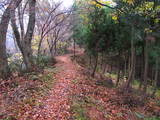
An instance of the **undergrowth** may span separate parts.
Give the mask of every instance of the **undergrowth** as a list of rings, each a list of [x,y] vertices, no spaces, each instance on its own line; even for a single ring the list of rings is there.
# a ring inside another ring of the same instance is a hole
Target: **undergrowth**
[[[29,73],[25,74],[25,76],[15,78],[14,83],[16,84],[12,84],[8,86],[9,91],[7,91],[3,94],[4,96],[3,100],[4,102],[4,110],[1,109],[3,108],[0,108],[0,111],[3,111],[5,111],[0,114],[0,120],[18,120],[22,117],[20,116],[26,115],[25,111],[32,111],[33,106],[34,107],[38,107],[45,106],[39,100],[45,96],[47,96],[49,91],[53,86],[56,80],[53,76],[57,73],[58,69],[53,67],[46,67],[42,73],[35,73],[37,72]]]
[[[142,99],[142,95],[140,91],[138,91],[139,82],[135,81],[133,81],[133,87],[129,93],[127,95],[123,88],[123,94],[119,93],[119,90],[121,87],[119,89],[115,88],[111,88],[109,87],[106,79],[101,80],[101,77],[100,79],[96,78],[96,80],[95,84],[99,86],[99,87],[103,87],[107,88],[110,92],[116,91],[116,94],[111,95],[110,101],[106,102],[106,104],[109,102],[113,102],[114,105],[121,106],[126,106],[128,109],[129,110],[131,109],[133,113],[132,116],[135,119],[130,119],[133,120],[155,120],[160,120],[159,116],[158,118],[160,112],[157,110],[159,110],[158,108],[160,104],[158,99],[156,100],[157,99],[149,100],[151,99],[144,100]],[[83,97],[80,101],[78,98],[78,103],[76,98],[73,103],[73,110],[75,114],[77,117],[77,119],[80,115],[82,119],[86,120],[82,117],[85,115],[87,106],[92,103],[93,103],[92,101],[88,101],[87,99]],[[90,68],[88,66],[87,59],[89,59],[84,57],[84,56],[76,56],[75,59],[77,63],[86,69]],[[105,74],[106,78],[112,78],[110,79],[115,80],[117,79],[117,75],[113,73],[108,73],[108,72]],[[78,83],[77,80],[74,80],[73,83],[76,84]],[[145,111],[144,110],[143,112],[144,106],[146,106]],[[147,89],[151,91],[152,91],[152,88]],[[107,96],[103,99],[108,99]],[[139,111],[139,107],[142,110],[142,111]],[[157,90],[157,95],[159,92],[159,90]],[[94,77],[90,80],[93,81]],[[99,69],[97,71],[101,73]],[[86,75],[87,72],[86,71],[84,75]],[[106,111],[104,110],[99,110],[102,111]],[[73,57],[72,60],[74,60]],[[103,90],[102,94],[104,92]],[[93,104],[96,105],[96,103]],[[83,112],[81,111],[82,109],[83,111]],[[140,112],[135,112],[138,111]],[[110,94],[109,92],[108,94]]]

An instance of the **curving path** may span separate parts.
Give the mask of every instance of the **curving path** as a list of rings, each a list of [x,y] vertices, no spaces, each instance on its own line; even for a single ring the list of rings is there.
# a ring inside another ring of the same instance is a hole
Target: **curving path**
[[[53,87],[49,94],[49,96],[42,101],[44,102],[41,102],[45,105],[41,108],[37,108],[40,110],[34,109],[35,113],[33,113],[34,115],[30,118],[28,119],[37,120],[70,120],[71,117],[70,112],[71,90],[72,92],[72,81],[76,78],[77,74],[76,68],[77,66],[72,62],[70,56],[72,55],[70,54],[62,56],[60,56],[56,57],[57,62],[56,67],[61,69],[59,71],[55,76],[56,80],[56,82]]]

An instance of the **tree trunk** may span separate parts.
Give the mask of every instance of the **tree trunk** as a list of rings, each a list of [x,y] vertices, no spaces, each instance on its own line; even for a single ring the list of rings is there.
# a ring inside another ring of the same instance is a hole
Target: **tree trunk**
[[[20,34],[18,30],[18,28],[16,24],[15,13],[15,11],[12,11],[12,15],[13,15],[11,18],[12,26],[15,36],[16,40],[21,52],[22,52],[23,60],[26,66],[27,71],[30,71],[32,68],[32,52],[31,45],[32,37],[34,32],[35,22],[35,11],[36,1],[34,0],[29,0],[29,19],[27,31],[25,36],[21,36],[21,37],[20,39]]]
[[[119,84],[120,78],[121,67],[121,63],[119,59],[117,67],[118,69],[117,77],[116,86],[120,85]],[[119,52],[119,58],[120,56],[120,50]]]
[[[109,72],[111,74],[113,70],[113,66],[111,62]]]
[[[41,52],[41,48],[43,37],[41,36],[38,46],[38,56],[40,56]]]
[[[35,10],[36,4],[36,0],[29,0],[29,19],[28,26],[26,34],[24,38],[24,41],[22,41],[23,51],[24,61],[26,65],[28,71],[29,69],[29,72],[32,68],[32,52],[31,43],[34,32],[35,23],[35,19],[36,15],[35,17],[36,13]]]
[[[75,51],[76,47],[75,49],[76,42],[75,44],[75,38],[74,41],[74,60],[75,58],[75,53],[76,55]]]
[[[57,39],[55,39],[54,48],[54,54],[56,57],[57,53]]]
[[[132,79],[135,80],[136,70],[136,54],[134,56],[134,61],[133,70],[133,74]],[[136,48],[135,47],[135,51],[136,53]]]
[[[0,77],[5,77],[7,75],[8,69],[7,53],[6,52],[6,37],[9,23],[10,19],[10,12],[15,10],[18,6],[22,0],[12,0],[9,5],[4,12],[1,19],[0,26]]]
[[[142,60],[141,67],[141,76],[140,81],[139,90],[141,90],[143,84],[143,80],[144,68],[144,45],[142,48],[142,58],[141,62]]]
[[[121,73],[120,68],[118,68],[118,72],[116,85],[117,87],[119,85],[120,77],[120,71]]]
[[[104,61],[104,53],[102,51],[101,62],[101,69],[103,69]]]
[[[5,77],[7,75],[8,69],[7,52],[6,54],[6,36],[9,22],[10,18],[9,19],[10,13],[10,8],[8,7],[3,14],[0,25],[0,78],[3,77]]]
[[[154,97],[156,93],[157,89],[158,76],[159,68],[159,59],[156,59],[156,68],[154,81],[155,85],[154,84],[154,89],[152,95],[152,97]]]
[[[148,55],[148,46],[149,42],[148,44],[149,39],[147,38],[145,38],[145,43],[144,56],[144,62],[145,60],[144,67],[144,73],[143,80],[143,84],[144,88],[143,86],[143,91],[145,94],[147,90],[148,76],[148,58],[149,60]]]
[[[124,72],[124,76],[126,76],[127,72],[127,57],[125,55],[125,59]]]
[[[105,73],[108,68],[107,63],[105,63],[103,70],[103,74],[105,74]]]
[[[127,76],[129,79],[129,72],[131,69],[131,57],[129,53],[128,58],[128,72]]]
[[[95,63],[92,74],[91,75],[93,78],[95,75],[98,64],[98,54],[96,54],[95,57]]]
[[[92,68],[92,56],[89,52],[88,56],[89,54],[89,69],[91,72]]]
[[[129,88],[131,83],[133,79],[133,74],[134,68],[135,58],[134,60],[135,54],[135,50],[134,41],[133,37],[134,39],[133,33],[134,35],[134,28],[132,25],[132,32],[131,45],[131,66],[129,71],[129,75],[126,87],[127,90]]]

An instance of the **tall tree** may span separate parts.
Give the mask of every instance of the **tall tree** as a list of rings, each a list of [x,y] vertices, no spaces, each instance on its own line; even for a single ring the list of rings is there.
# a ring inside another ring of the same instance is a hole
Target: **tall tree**
[[[26,66],[26,68],[29,72],[32,68],[32,52],[31,43],[34,31],[36,16],[36,0],[28,0],[28,1],[24,7],[24,8],[21,12],[19,9],[19,20],[21,28],[21,35],[16,24],[16,22],[15,11],[12,12],[12,19],[11,17],[12,26],[15,36],[17,43],[18,47],[19,45],[20,51],[21,51],[23,56],[23,60]],[[20,17],[24,15],[24,10],[27,4],[29,4],[29,18],[27,30],[25,35],[24,32],[24,27],[23,23],[24,24],[21,18],[22,18],[24,17]]]
[[[23,0],[11,0],[8,6],[5,10],[2,16],[0,24],[0,77],[3,77],[7,75],[8,69],[7,55],[6,50],[6,37],[9,23],[10,19],[11,11],[15,11],[15,10],[21,2]]]

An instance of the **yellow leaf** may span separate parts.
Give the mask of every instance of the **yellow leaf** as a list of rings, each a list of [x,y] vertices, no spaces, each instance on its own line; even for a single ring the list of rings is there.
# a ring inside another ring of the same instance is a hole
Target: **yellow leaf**
[[[158,18],[154,20],[155,23],[159,23],[160,22],[160,18]]]
[[[118,17],[116,16],[112,16],[112,19],[116,21],[118,20]]]
[[[122,0],[125,2],[129,4],[134,4],[134,0]]]
[[[100,3],[108,5],[112,5],[114,3],[110,0],[98,0],[99,3],[100,1]],[[95,6],[100,8],[103,7],[103,6],[97,3],[93,0],[90,2],[90,4],[95,5],[97,5]]]
[[[147,28],[146,27],[144,31],[147,33],[152,33],[153,31],[151,29]]]

